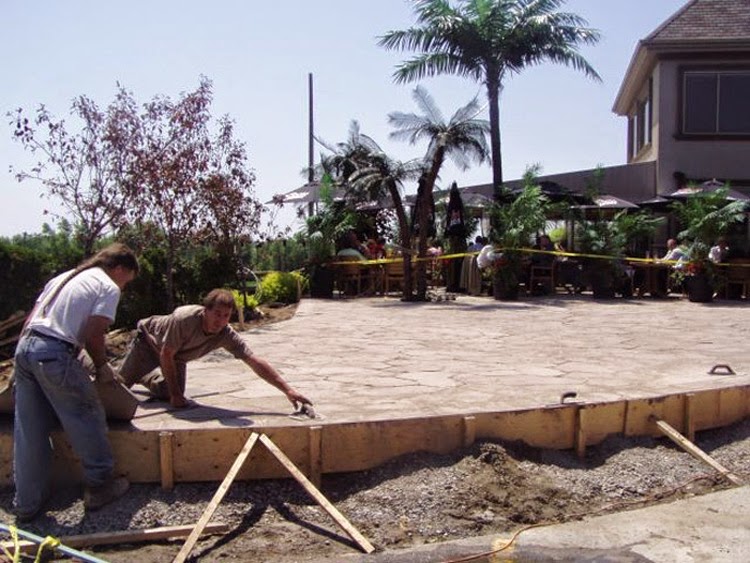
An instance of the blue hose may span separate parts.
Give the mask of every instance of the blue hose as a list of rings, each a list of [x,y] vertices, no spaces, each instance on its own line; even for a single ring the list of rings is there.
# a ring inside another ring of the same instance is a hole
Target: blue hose
[[[62,544],[57,544],[52,548],[64,554],[86,562],[95,563],[109,563],[106,561],[86,553],[73,549]],[[32,533],[22,530],[16,527],[15,529],[18,535],[28,540],[40,545],[45,542],[45,539]],[[4,524],[0,523],[0,530],[4,531],[12,535],[11,527]]]

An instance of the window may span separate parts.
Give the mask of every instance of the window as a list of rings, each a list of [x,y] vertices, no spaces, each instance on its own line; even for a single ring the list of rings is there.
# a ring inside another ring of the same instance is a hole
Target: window
[[[729,70],[725,71],[685,71],[683,75],[683,106],[682,133],[689,135],[750,135],[750,70]]]
[[[652,142],[652,125],[653,121],[652,96],[652,81],[649,80],[648,90],[645,97],[636,102],[634,115],[629,118],[629,157],[633,157],[638,154],[641,149]]]

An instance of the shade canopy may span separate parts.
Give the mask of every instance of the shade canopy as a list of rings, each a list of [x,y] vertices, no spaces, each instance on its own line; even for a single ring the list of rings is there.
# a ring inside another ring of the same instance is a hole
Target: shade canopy
[[[542,194],[551,202],[570,202],[585,203],[589,198],[564,186],[556,182],[547,180],[536,182]],[[522,186],[510,190],[513,196],[519,195],[525,188]]]
[[[637,209],[639,205],[615,196],[607,194],[601,194],[592,198],[592,203],[590,204],[577,205],[572,207],[583,209],[610,209],[614,210],[631,209]]]
[[[665,195],[665,197],[676,200],[685,199],[697,195],[707,195],[715,193],[720,190],[726,188],[725,184],[714,179],[695,185],[686,186],[679,189],[674,192]],[[727,189],[726,196],[727,201],[750,201],[750,197],[736,190],[731,189]]]
[[[309,203],[316,203],[320,201],[321,184],[317,181],[312,181],[303,185],[296,189],[286,193],[276,195],[272,200],[266,203],[275,203],[279,201],[286,203],[296,203],[300,204]]]

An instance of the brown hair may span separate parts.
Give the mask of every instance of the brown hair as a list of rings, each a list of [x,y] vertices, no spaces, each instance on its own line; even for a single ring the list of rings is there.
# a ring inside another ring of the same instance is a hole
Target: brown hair
[[[226,307],[230,308],[234,311],[236,311],[236,306],[233,294],[230,290],[218,288],[210,291],[203,301],[203,306],[208,309],[212,309],[216,307]]]

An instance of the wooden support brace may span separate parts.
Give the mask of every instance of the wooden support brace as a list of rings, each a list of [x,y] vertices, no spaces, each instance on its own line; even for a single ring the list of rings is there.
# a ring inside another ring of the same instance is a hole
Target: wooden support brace
[[[576,452],[579,458],[580,459],[584,459],[586,454],[587,436],[586,417],[587,409],[584,407],[579,407],[576,412],[575,435]]]
[[[743,480],[736,476],[731,471],[724,467],[683,436],[667,423],[656,418],[652,418],[661,432],[663,433],[686,451],[698,459],[706,463],[716,470],[734,484],[740,486],[745,484]]]
[[[695,441],[695,393],[687,393],[685,397],[684,426],[686,438],[691,442]]]
[[[188,536],[192,531],[194,526],[171,526],[146,529],[116,531],[70,536],[64,536],[60,538],[61,544],[75,548],[83,548],[93,546],[156,541]],[[36,553],[39,544],[26,540],[21,540],[17,544],[11,541],[0,542],[0,546],[11,551],[17,545],[22,553]],[[215,523],[206,525],[203,531],[203,535],[214,534],[225,534],[229,529],[229,525],[222,523]]]
[[[237,475],[258,439],[258,434],[253,431],[235,460],[232,466],[196,525],[178,554],[174,560],[174,563],[183,563],[189,555],[198,539]]]
[[[474,444],[476,437],[476,416],[464,416],[462,419],[462,443],[463,447],[468,447]]]
[[[318,488],[320,488],[322,480],[322,426],[311,426],[309,429],[309,469],[310,481]]]
[[[260,440],[287,470],[303,487],[313,498],[356,543],[360,546],[365,553],[372,553],[375,549],[370,543],[330,502],[302,473],[294,464],[278,447],[267,435],[261,433]]]
[[[174,432],[159,432],[160,471],[161,477],[161,485],[164,490],[172,490],[174,486]]]

